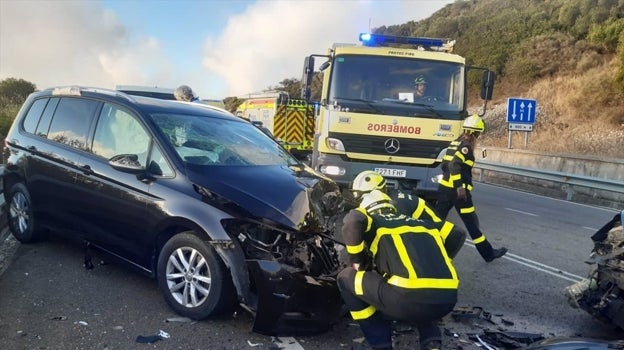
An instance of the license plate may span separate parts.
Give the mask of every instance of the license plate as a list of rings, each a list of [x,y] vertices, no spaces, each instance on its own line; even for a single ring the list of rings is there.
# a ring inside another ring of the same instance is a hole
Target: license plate
[[[373,170],[383,176],[392,177],[402,177],[400,178],[406,177],[406,170],[402,169],[381,168],[376,168]]]

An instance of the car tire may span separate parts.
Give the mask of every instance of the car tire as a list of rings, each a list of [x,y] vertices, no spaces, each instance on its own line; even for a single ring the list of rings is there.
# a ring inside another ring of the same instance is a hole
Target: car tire
[[[236,293],[229,271],[212,246],[198,237],[194,232],[190,231],[174,235],[165,245],[159,255],[157,270],[157,277],[159,286],[168,305],[178,314],[196,320],[200,320],[226,311],[232,308],[236,300]]]
[[[10,231],[17,240],[22,243],[32,243],[40,240],[45,237],[45,232],[38,224],[34,216],[31,198],[29,192],[23,183],[15,183],[8,192],[6,198],[8,207],[7,214],[8,226]]]

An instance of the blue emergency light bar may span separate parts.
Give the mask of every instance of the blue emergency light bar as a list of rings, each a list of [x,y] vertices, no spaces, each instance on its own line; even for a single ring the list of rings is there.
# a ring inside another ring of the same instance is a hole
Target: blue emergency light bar
[[[388,44],[406,44],[418,46],[422,46],[426,48],[433,47],[442,47],[446,42],[442,39],[435,38],[415,37],[409,37],[385,35],[381,34],[361,33],[359,36],[359,40],[366,46],[385,46]]]

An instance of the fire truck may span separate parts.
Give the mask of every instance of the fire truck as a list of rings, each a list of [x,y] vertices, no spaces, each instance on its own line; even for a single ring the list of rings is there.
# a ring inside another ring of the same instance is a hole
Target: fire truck
[[[311,158],[311,166],[347,188],[358,173],[365,170],[373,170],[385,176],[390,186],[403,191],[410,191],[422,197],[435,200],[437,196],[437,184],[434,180],[441,174],[441,161],[449,143],[460,135],[462,122],[468,116],[467,105],[468,72],[477,71],[480,75],[474,76],[475,85],[480,85],[480,95],[484,102],[481,116],[485,112],[487,101],[491,99],[495,76],[488,68],[467,66],[464,58],[452,52],[455,42],[449,39],[405,37],[369,34],[360,34],[360,44],[335,44],[324,54],[314,54],[305,58],[302,82],[302,96],[306,101],[310,100],[313,79],[322,79],[322,91],[316,114],[313,152]],[[415,83],[425,81],[426,93],[421,96],[415,92]]]
[[[282,143],[284,147],[300,159],[304,159],[312,153],[314,132],[314,105],[302,99],[292,99],[286,94],[282,92],[270,93],[251,95],[237,108],[235,114],[240,117],[261,126],[271,133],[273,137]]]

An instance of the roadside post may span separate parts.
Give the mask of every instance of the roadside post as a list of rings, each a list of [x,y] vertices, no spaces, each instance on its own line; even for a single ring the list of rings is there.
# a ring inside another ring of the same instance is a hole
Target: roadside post
[[[507,109],[508,135],[508,148],[512,149],[512,131],[525,131],[525,142],[524,146],[526,149],[528,142],[528,133],[532,131],[534,126],[537,106],[536,100],[532,99],[512,98],[508,98]]]

